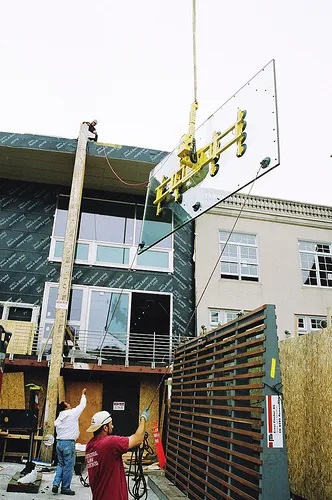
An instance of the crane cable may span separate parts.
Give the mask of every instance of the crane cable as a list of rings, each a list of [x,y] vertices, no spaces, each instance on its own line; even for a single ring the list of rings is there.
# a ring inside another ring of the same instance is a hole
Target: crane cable
[[[194,102],[198,103],[197,102],[197,73],[196,54],[197,56],[196,49],[196,0],[192,0],[192,23],[193,45],[193,72],[194,94]]]

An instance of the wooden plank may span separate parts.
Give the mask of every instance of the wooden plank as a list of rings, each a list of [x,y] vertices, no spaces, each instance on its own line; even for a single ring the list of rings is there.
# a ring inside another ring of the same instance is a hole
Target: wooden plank
[[[249,436],[253,439],[260,441],[263,438],[263,434],[259,432],[251,431],[234,427],[232,427],[232,434],[239,434]],[[225,426],[214,424],[213,429],[229,432],[230,429],[229,426]],[[210,415],[208,419],[210,421],[208,422],[199,422],[199,426],[202,427],[207,427],[209,430],[211,427],[210,419],[211,421]],[[182,422],[186,422],[190,424],[192,423],[192,420],[187,419],[182,416],[181,420]],[[174,424],[170,423],[170,428]]]
[[[189,385],[196,384],[200,383],[205,380],[210,382],[210,375],[215,372],[212,370],[207,370],[209,371],[199,373],[199,378],[197,375],[193,377],[192,374],[183,375],[182,377],[175,377],[172,381],[172,388],[179,386]],[[237,375],[233,373],[231,375],[227,375],[220,377],[213,377],[213,383],[221,381],[227,381],[231,380],[244,379],[259,378],[263,376],[265,372],[251,372]],[[236,369],[248,367],[248,364],[237,364]],[[191,376],[190,380],[186,381],[182,381],[185,377],[189,377]],[[257,367],[262,365],[262,363],[258,364],[256,362],[253,366]],[[204,375],[208,375],[207,379],[200,379]],[[222,371],[221,369],[216,371],[217,374]],[[234,366],[232,371],[234,372]]]
[[[219,454],[212,453],[211,451],[206,451],[206,457],[213,460],[217,463],[225,464],[225,465],[233,470],[237,470],[243,472],[247,475],[251,476],[258,479],[261,478],[261,474],[256,470],[253,469],[251,464],[249,464],[250,468],[244,465],[237,462],[235,462],[224,457]],[[176,451],[172,451],[172,448],[170,448],[169,452],[175,459],[177,461],[178,450],[173,447]],[[200,454],[202,451],[200,448],[199,450]]]
[[[244,342],[240,344],[235,344],[229,347],[226,347],[217,351],[218,358],[213,357],[217,354],[214,352],[206,353],[204,348],[200,348],[197,352],[191,353],[189,359],[184,359],[180,361],[176,360],[174,363],[174,368],[188,366],[192,368],[196,366],[204,366],[204,364],[200,365],[197,361],[205,360],[210,358],[214,358],[214,363],[223,364],[243,357],[248,358],[255,356],[261,353],[262,348],[265,353],[265,349],[261,347],[264,343],[265,337],[263,338],[255,338],[247,342]],[[237,353],[238,349],[250,348],[254,346],[258,346],[255,351],[253,350],[249,350],[241,352],[239,354],[230,356],[229,354],[234,352]],[[200,353],[200,355],[196,354]]]
[[[12,333],[6,352],[12,354],[16,354],[31,355],[32,351],[32,347],[34,334],[36,330],[36,325],[34,322],[30,322],[13,320],[0,320],[0,324],[4,327],[6,331]]]
[[[203,379],[194,383],[193,382],[193,387],[184,389],[180,388],[172,388],[172,394],[184,394],[184,393],[189,395],[194,392],[195,394],[195,399],[197,399],[196,393],[203,392],[208,392],[213,393],[216,391],[233,391],[247,389],[263,389],[265,385],[261,383],[257,384],[235,385],[219,385],[215,384],[213,378],[213,385],[208,385],[206,384],[211,383],[211,379]],[[208,395],[210,399],[217,399],[220,397],[219,396]],[[205,387],[196,387],[200,384],[205,384]],[[260,397],[257,393],[252,399]],[[226,396],[230,399],[233,397]],[[185,395],[181,397],[186,397]]]
[[[11,439],[26,440],[30,439],[30,435],[28,434],[18,434],[6,433],[1,431],[0,434],[0,439]],[[43,440],[43,436],[36,436],[35,434],[34,439],[35,441],[42,440]]]
[[[3,376],[2,385],[0,395],[0,409],[25,409],[26,407],[25,397],[24,376],[24,372],[15,372],[11,373],[4,373]]]
[[[63,401],[65,401],[65,394],[64,377],[62,376],[61,375],[58,379],[58,401],[59,403]]]
[[[69,380],[65,380],[65,385],[66,393],[65,400],[70,403],[73,407],[78,405],[80,400],[83,388],[87,388],[86,398],[87,396],[87,405],[80,417],[79,422],[80,434],[77,440],[78,443],[85,444],[91,439],[92,435],[91,433],[87,433],[86,430],[90,425],[93,414],[101,410],[102,410],[102,402],[103,384],[100,382],[86,382]]]
[[[204,447],[205,441],[197,438],[192,438],[191,444],[186,443],[183,435],[179,438],[177,434],[177,437],[169,436],[169,442],[170,448],[172,447],[179,450],[183,452],[184,448],[188,448],[187,455],[194,457],[192,452],[193,450],[199,453],[204,453],[204,455],[209,455],[209,452],[208,452],[202,448],[196,446],[192,443],[202,444]],[[224,453],[228,456],[232,456],[240,458],[247,462],[258,465],[262,465],[262,460],[256,457],[251,454],[245,454],[229,448],[227,447],[211,443],[209,443],[209,449],[213,449],[220,452]],[[186,438],[189,440],[191,438]]]
[[[14,474],[14,475],[7,485],[7,492],[11,492],[34,493],[38,493],[39,491],[40,486],[42,478],[42,473],[38,472],[37,473],[37,480],[33,483],[22,484],[17,482],[20,477],[20,473],[19,471]]]
[[[253,500],[257,500],[256,492],[260,490],[257,485],[254,489],[253,483],[246,482],[248,487],[249,483],[253,491],[253,496],[244,492],[230,482],[225,482],[222,478],[211,473],[210,470],[207,473],[204,465],[200,466],[201,462],[195,464],[195,461],[189,460],[185,457],[181,457],[181,460],[190,471],[190,476],[197,479],[201,482],[201,478],[205,476],[206,478],[206,483],[208,483],[210,489],[219,494],[220,494],[220,485],[224,487],[228,490],[231,490],[238,495],[240,495],[240,499]],[[225,469],[223,473],[225,477],[230,477],[235,475],[229,474]],[[213,486],[211,480],[213,479],[219,486],[219,488]],[[209,470],[214,466],[209,464]]]

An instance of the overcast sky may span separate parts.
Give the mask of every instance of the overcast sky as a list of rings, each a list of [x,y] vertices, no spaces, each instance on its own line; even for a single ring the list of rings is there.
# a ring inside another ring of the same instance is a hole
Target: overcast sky
[[[42,0],[11,0],[2,3],[0,13],[1,74],[0,85],[1,97],[0,130],[4,132],[31,133],[72,138],[77,137],[80,122],[97,118],[100,142],[146,147],[171,151],[187,130],[190,105],[193,99],[192,16],[192,0],[58,0],[54,2]],[[279,198],[331,205],[332,175],[332,121],[331,0],[239,0],[235,1],[211,0],[197,0],[197,68],[199,109],[196,123],[201,123],[247,81],[273,58],[276,62],[281,160],[281,165],[254,184],[254,193]]]

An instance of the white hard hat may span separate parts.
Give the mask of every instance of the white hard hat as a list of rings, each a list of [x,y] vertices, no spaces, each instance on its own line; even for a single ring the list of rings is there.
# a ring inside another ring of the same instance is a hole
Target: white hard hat
[[[85,431],[88,432],[94,432],[99,429],[102,425],[105,425],[112,421],[112,418],[109,412],[105,411],[101,411],[96,413],[92,416],[91,423],[90,427]]]
[[[93,123],[97,124],[98,122],[96,119],[92,120],[91,124],[92,123]]]

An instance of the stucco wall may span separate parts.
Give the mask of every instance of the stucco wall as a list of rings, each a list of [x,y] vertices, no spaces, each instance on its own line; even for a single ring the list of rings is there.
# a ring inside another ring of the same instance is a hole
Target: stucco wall
[[[250,310],[267,303],[276,305],[278,336],[283,339],[285,330],[295,334],[295,315],[326,315],[326,307],[332,304],[332,290],[328,288],[306,287],[302,284],[298,244],[299,239],[332,242],[332,234],[329,221],[297,220],[288,215],[278,216],[262,216],[258,210],[255,215],[251,213],[243,213],[237,222],[234,231],[257,235],[259,267],[259,282],[240,281],[220,278],[220,265],[218,264],[211,280],[198,306],[197,325],[209,325],[209,308],[224,308],[240,310]],[[232,230],[238,211],[231,215],[221,205],[219,209],[204,215],[196,220],[195,260],[196,264],[196,296],[199,301],[213,268],[218,260],[220,251],[219,240],[219,230]]]

